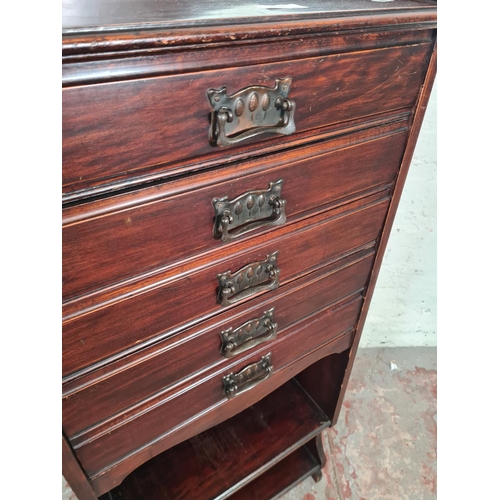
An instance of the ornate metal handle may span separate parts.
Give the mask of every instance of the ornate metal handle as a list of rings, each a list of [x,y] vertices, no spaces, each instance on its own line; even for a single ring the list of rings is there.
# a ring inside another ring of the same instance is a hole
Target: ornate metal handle
[[[229,358],[233,357],[250,349],[260,344],[276,338],[278,325],[274,321],[274,308],[265,312],[262,317],[251,319],[236,329],[230,328],[221,332],[221,353],[224,357]]]
[[[257,190],[247,192],[230,201],[227,196],[213,199],[212,203],[215,211],[215,219],[213,231],[214,238],[221,237],[222,241],[227,242],[234,240],[239,236],[261,227],[270,227],[284,224],[286,220],[285,207],[287,202],[280,197],[284,181],[282,178],[275,182],[270,182],[268,190]]]
[[[225,86],[218,89],[209,89],[207,93],[211,108],[211,122],[209,132],[209,140],[211,144],[223,147],[231,146],[251,137],[264,133],[291,135],[295,130],[294,116],[295,108],[295,102],[287,97],[293,80],[291,76],[281,79],[276,79],[274,88],[256,85],[247,87],[228,97]]]
[[[223,393],[227,398],[231,398],[248,390],[254,387],[268,378],[272,375],[273,369],[271,362],[271,352],[261,358],[261,360],[246,367],[236,374],[231,373],[222,377]]]
[[[234,303],[244,298],[262,291],[275,289],[280,285],[278,281],[280,270],[277,266],[277,262],[278,250],[271,255],[267,255],[264,261],[248,264],[234,274],[229,270],[216,276],[219,282],[218,299],[222,306],[226,306]]]

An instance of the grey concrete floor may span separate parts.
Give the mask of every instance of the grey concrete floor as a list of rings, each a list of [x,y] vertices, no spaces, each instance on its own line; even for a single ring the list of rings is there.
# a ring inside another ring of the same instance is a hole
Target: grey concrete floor
[[[408,347],[386,348],[360,348],[355,362],[337,426],[323,432],[323,440],[327,461],[322,478],[317,484],[310,478],[284,496],[282,500],[429,500],[436,498],[437,368],[435,347]]]

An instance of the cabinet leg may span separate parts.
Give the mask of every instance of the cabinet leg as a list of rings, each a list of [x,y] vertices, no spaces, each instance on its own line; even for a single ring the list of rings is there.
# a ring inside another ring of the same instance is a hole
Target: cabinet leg
[[[317,472],[313,473],[312,477],[316,483],[320,481],[322,477],[322,471],[321,469]]]
[[[68,483],[79,500],[97,500],[97,496],[89,482],[86,476],[74,454],[64,434],[62,437],[62,472],[65,479]]]
[[[322,440],[322,433],[317,436],[306,444],[306,445],[310,452],[313,456],[319,463],[321,467],[319,471],[314,473],[312,476],[315,482],[319,482],[322,477],[322,470],[326,463],[326,458],[323,447]]]

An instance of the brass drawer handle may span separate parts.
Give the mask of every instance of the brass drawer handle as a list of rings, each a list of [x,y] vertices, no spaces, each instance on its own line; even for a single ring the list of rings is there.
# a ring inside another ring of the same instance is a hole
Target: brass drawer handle
[[[246,265],[234,274],[229,270],[216,276],[219,282],[218,295],[218,301],[223,307],[237,302],[242,299],[260,292],[275,289],[280,285],[278,281],[280,270],[277,266],[277,262],[278,250],[270,255],[267,255],[264,261],[257,262]]]
[[[223,393],[228,399],[251,389],[271,376],[273,371],[273,369],[270,352],[259,361],[249,365],[236,374],[231,373],[222,377]]]
[[[275,182],[270,182],[267,190],[257,190],[247,192],[230,201],[227,196],[213,199],[212,203],[215,211],[215,219],[213,231],[214,237],[219,237],[225,242],[231,241],[244,234],[261,227],[270,227],[284,224],[286,220],[285,207],[287,201],[281,198],[281,193],[284,181],[282,178]]]
[[[276,78],[274,88],[257,85],[247,87],[229,96],[226,93],[226,86],[216,89],[211,88],[207,92],[208,99],[211,106],[211,120],[209,132],[209,140],[211,144],[223,147],[231,146],[251,137],[265,133],[289,135],[295,131],[294,115],[295,109],[295,102],[287,97],[292,83],[292,77]]]
[[[278,325],[274,321],[274,308],[265,312],[262,317],[251,319],[236,329],[230,328],[221,332],[221,353],[224,357],[229,358],[233,357],[250,349],[262,343],[272,340],[276,338]]]

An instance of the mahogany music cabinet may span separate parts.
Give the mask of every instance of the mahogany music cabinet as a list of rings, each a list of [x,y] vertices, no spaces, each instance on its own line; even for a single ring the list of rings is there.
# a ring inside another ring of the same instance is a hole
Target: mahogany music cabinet
[[[62,74],[63,124],[63,399],[63,473],[79,499],[147,500],[274,499],[308,476],[318,479],[325,461],[320,432],[336,422],[436,71],[436,3],[429,0],[308,0],[294,4],[250,3],[237,1],[63,0]]]

